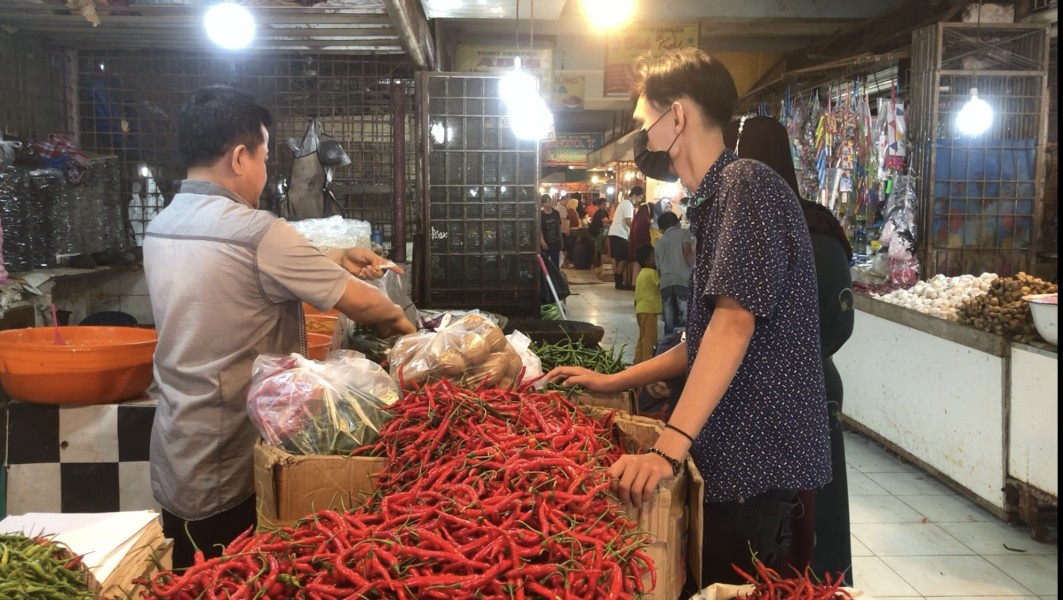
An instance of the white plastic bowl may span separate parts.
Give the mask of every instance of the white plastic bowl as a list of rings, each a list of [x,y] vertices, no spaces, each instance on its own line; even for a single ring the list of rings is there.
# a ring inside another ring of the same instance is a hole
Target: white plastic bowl
[[[1029,304],[1035,327],[1042,338],[1047,342],[1053,345],[1057,345],[1058,339],[1058,293],[1030,295],[1023,297]]]

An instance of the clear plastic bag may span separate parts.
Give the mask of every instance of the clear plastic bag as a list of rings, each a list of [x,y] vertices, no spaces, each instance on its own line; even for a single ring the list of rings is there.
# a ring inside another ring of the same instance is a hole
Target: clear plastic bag
[[[355,448],[376,441],[382,426],[390,415],[383,409],[400,399],[398,386],[383,368],[353,352],[333,351],[324,362],[311,361],[296,354],[285,356],[261,356],[255,361],[248,399],[248,414],[263,439],[268,443],[294,454],[348,454]]]
[[[447,320],[434,332],[421,332],[400,337],[390,352],[388,360],[391,374],[405,386],[413,386],[440,379],[451,379],[473,388],[482,386],[512,389],[517,385],[523,365],[520,357],[507,340],[501,329],[486,317],[478,314],[469,314],[453,320]]]
[[[418,310],[405,290],[402,277],[394,271],[389,269],[385,271],[382,277],[366,281],[378,288],[386,294],[391,301],[402,308],[407,319],[416,326],[420,324],[420,319]]]
[[[311,245],[323,252],[344,248],[369,248],[371,239],[371,226],[369,222],[353,219],[345,219],[339,215],[326,218],[314,218],[291,222],[290,224],[309,241]]]
[[[526,382],[534,380],[533,387],[536,389],[541,389],[545,387],[547,383],[546,379],[540,378],[543,374],[541,361],[539,357],[531,348],[531,339],[520,331],[515,331],[505,337],[521,359],[523,370],[518,386]]]

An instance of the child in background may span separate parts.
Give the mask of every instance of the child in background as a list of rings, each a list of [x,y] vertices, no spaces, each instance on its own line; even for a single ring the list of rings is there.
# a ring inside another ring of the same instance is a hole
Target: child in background
[[[653,357],[653,350],[657,340],[657,321],[662,311],[662,303],[660,291],[660,279],[657,273],[653,247],[648,244],[638,247],[635,253],[635,257],[641,269],[636,280],[635,289],[635,309],[639,330],[639,334],[634,359],[635,364],[645,361]]]

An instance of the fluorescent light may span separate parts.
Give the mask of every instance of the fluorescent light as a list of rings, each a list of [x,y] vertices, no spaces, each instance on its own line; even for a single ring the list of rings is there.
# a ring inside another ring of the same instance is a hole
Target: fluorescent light
[[[245,7],[229,2],[213,5],[206,13],[204,23],[208,37],[216,44],[222,48],[230,50],[239,50],[249,46],[255,35],[255,22],[253,16]]]
[[[499,94],[506,106],[510,125],[518,139],[540,140],[548,135],[553,125],[553,117],[539,93],[536,80],[529,72],[522,70],[520,57],[515,57],[513,70],[505,74],[500,80]]]
[[[985,101],[978,97],[977,88],[971,88],[971,97],[962,108],[956,119],[956,125],[963,134],[974,136],[980,135],[991,127],[993,120],[993,111],[991,106]]]
[[[607,30],[616,28],[625,23],[630,19],[634,6],[634,0],[583,0],[583,8],[586,15],[599,29]]]

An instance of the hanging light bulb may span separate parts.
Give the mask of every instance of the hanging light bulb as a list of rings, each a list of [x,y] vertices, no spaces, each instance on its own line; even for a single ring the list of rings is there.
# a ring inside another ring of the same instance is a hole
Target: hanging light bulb
[[[255,35],[255,22],[253,16],[245,7],[229,2],[224,2],[213,6],[205,13],[204,24],[208,37],[216,44],[224,49],[233,50],[243,49],[249,46]]]
[[[547,136],[553,124],[553,118],[545,102],[539,94],[535,78],[529,72],[522,70],[520,56],[514,59],[514,70],[507,73],[500,80],[499,95],[506,106],[511,128],[518,139],[540,140]]]
[[[977,88],[971,88],[971,97],[964,105],[958,114],[956,120],[957,127],[963,134],[974,136],[980,135],[991,127],[993,119],[993,109],[986,101],[979,98]]]

